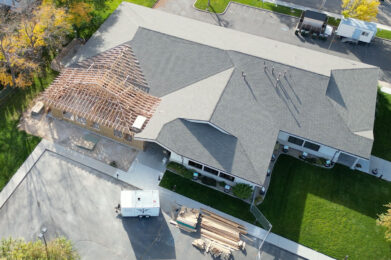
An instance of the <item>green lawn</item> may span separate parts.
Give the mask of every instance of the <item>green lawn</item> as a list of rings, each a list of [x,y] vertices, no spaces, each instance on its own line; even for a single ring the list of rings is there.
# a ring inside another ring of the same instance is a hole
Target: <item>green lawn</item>
[[[378,29],[376,36],[382,38],[391,40],[391,31]]]
[[[235,198],[213,189],[197,183],[188,179],[182,177],[169,171],[166,171],[159,185],[170,190],[171,190],[174,185],[176,185],[176,192],[182,195],[197,201],[233,216],[241,219],[254,224],[255,219],[250,211],[249,205],[241,200]]]
[[[80,33],[80,37],[87,39],[93,34],[108,17],[119,5],[123,0],[110,0],[108,1],[95,1],[94,8],[92,15],[93,16],[91,22],[86,24],[81,28]],[[153,7],[157,0],[124,0],[124,1],[148,7]]]
[[[6,99],[0,106],[0,189],[1,190],[16,171],[25,160],[39,142],[41,138],[29,135],[23,131],[19,131],[17,127],[22,111],[25,110],[31,100],[51,82],[54,76],[53,72],[49,72],[45,77],[35,77],[33,86],[23,89],[19,89],[9,96]]]
[[[282,155],[278,160],[272,174],[271,184],[264,202],[258,207],[273,225],[273,232],[335,258],[341,259],[348,255],[350,259],[391,259],[391,244],[384,241],[384,229],[375,224],[377,215],[385,210],[383,205],[391,200],[391,183],[368,175],[351,170],[343,166],[337,165],[331,170],[317,167],[304,163],[294,158]]]
[[[377,100],[376,113],[374,131],[374,143],[372,151],[373,155],[383,158],[383,159],[391,161],[391,95],[378,91]]]

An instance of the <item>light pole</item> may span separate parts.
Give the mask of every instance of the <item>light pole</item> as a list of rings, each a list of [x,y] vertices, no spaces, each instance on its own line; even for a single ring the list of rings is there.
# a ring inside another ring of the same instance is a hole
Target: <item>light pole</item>
[[[46,253],[47,259],[49,259],[48,248],[47,249],[47,244],[45,236],[46,231],[47,233],[47,229],[48,228],[44,227],[40,230],[42,231],[38,234],[38,238],[43,239],[45,246]]]

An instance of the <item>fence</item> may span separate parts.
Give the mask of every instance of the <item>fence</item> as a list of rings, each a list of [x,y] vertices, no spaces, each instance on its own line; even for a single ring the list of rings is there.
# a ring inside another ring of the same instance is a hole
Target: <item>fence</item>
[[[264,237],[260,237],[261,241],[261,242],[258,248],[258,252],[257,259],[260,259],[261,255],[260,255],[262,247],[272,228],[272,225],[267,219],[256,206],[253,200],[253,202],[250,207],[250,210],[256,219],[262,226],[266,231]]]

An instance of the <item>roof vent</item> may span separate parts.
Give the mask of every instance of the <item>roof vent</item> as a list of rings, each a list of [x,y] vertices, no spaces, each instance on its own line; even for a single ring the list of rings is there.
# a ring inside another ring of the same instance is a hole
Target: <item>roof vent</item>
[[[140,132],[147,118],[143,116],[139,115],[134,122],[132,126],[132,130],[137,131],[135,132]]]

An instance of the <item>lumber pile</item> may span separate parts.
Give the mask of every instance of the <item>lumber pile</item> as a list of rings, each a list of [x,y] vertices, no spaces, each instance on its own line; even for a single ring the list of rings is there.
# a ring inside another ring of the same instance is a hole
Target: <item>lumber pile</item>
[[[176,219],[179,228],[188,232],[196,232],[197,230],[197,226],[200,214],[200,211],[197,209],[191,209],[184,206],[182,206]]]
[[[232,252],[228,247],[223,246],[220,244],[210,240],[206,241],[203,239],[197,239],[192,242],[192,245],[196,247],[201,250],[205,250],[206,253],[210,253],[214,258],[218,258],[220,257],[222,259],[227,260],[231,258]]]
[[[218,250],[225,254],[227,250],[223,250],[220,248],[224,248],[230,250],[243,250],[245,247],[245,242],[241,240],[241,235],[247,234],[246,228],[238,223],[231,221],[223,217],[202,208],[201,223],[201,236],[206,239],[215,242],[214,244],[218,244],[215,247],[215,251]]]

